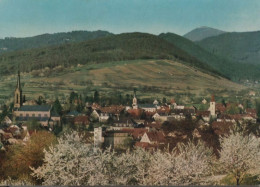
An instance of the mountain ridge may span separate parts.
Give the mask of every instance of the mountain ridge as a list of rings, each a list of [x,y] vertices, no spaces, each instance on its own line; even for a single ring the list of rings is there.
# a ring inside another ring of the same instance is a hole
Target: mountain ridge
[[[221,30],[205,26],[201,26],[201,27],[196,28],[183,35],[183,37],[184,37],[192,41],[199,41],[209,37],[216,36],[227,32]]]

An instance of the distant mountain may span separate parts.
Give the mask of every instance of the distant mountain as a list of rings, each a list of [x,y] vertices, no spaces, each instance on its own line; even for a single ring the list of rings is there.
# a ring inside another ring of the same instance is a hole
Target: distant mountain
[[[192,41],[199,41],[206,38],[219,35],[225,33],[225,32],[220,30],[208,27],[202,26],[204,27],[200,27],[193,30],[185,34],[184,37]]]
[[[49,34],[38,35],[38,36],[22,38],[8,37],[4,39],[0,39],[0,54],[7,52],[19,50],[37,48],[55,45],[63,44],[67,43],[80,42],[89,40],[113,35],[113,34],[106,31],[72,31],[73,32]]]
[[[159,37],[173,44],[177,47],[181,49],[190,55],[193,56],[203,63],[207,64],[231,79],[236,81],[240,79],[249,79],[260,78],[260,70],[259,66],[251,65],[250,66],[245,64],[238,63],[232,59],[228,59],[224,58],[228,55],[222,55],[225,57],[223,57],[213,54],[211,50],[207,51],[206,49],[210,48],[210,43],[211,44],[213,45],[214,43],[213,39],[216,38],[221,38],[222,35],[221,35],[217,37],[212,37],[212,39],[206,39],[201,42],[198,43],[201,44],[205,44],[202,42],[206,41],[210,41],[206,43],[209,45],[209,46],[205,46],[205,49],[201,47],[195,43],[185,38],[175,34],[171,33],[169,33],[163,34],[165,33],[159,35]],[[223,43],[223,47],[225,46]],[[221,43],[222,41],[218,42]],[[223,34],[226,35],[228,34]]]
[[[141,33],[127,33],[123,34],[115,35],[78,43],[69,43],[56,46],[11,52],[0,55],[0,74],[11,74],[16,71],[19,64],[22,71],[26,71],[28,72],[35,69],[42,69],[46,67],[52,68],[60,65],[64,67],[70,67],[71,65],[97,63],[103,63],[115,61],[142,59],[165,59],[176,60],[189,66],[198,68],[205,72],[209,73],[218,74],[212,67],[200,61],[181,49],[159,37],[151,34]]]
[[[218,36],[207,38],[203,40],[198,42],[198,44],[206,50],[210,51],[212,53],[217,55],[222,56],[237,63],[249,64],[253,64],[260,65],[260,31],[256,31],[256,32],[228,33],[223,34]]]

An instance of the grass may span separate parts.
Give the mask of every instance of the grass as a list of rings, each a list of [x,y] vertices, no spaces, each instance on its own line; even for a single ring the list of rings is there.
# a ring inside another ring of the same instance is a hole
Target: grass
[[[40,95],[49,96],[47,97],[54,98],[60,96],[68,95],[72,90],[88,94],[92,94],[93,90],[98,89],[103,94],[113,94],[114,90],[124,93],[132,94],[133,88],[137,86],[139,96],[146,97],[161,98],[166,95],[169,96],[179,93],[189,92],[198,95],[202,92],[208,89],[219,90],[239,91],[246,88],[245,87],[223,78],[209,75],[196,69],[174,61],[168,60],[135,60],[131,61],[124,61],[99,64],[89,64],[67,68],[62,71],[56,73],[52,72],[47,76],[39,77],[33,77],[31,73],[22,73],[21,80],[23,84],[23,93],[26,94],[27,98],[36,98]],[[16,83],[16,75],[12,75],[8,76],[0,77],[0,101],[8,98],[12,98]]]

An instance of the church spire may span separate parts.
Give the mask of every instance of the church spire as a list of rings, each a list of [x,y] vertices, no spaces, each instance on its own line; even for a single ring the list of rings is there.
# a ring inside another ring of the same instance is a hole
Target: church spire
[[[20,76],[20,71],[18,70],[17,83],[17,84],[16,88],[20,90],[21,90]]]
[[[22,96],[22,92],[20,78],[20,71],[18,71],[17,82],[16,89],[14,93],[14,108],[20,108],[23,104]]]

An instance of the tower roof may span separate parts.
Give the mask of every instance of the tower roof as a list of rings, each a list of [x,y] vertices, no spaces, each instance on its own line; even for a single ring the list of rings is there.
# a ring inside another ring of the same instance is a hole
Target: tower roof
[[[213,94],[211,97],[211,102],[215,102],[215,98]]]

